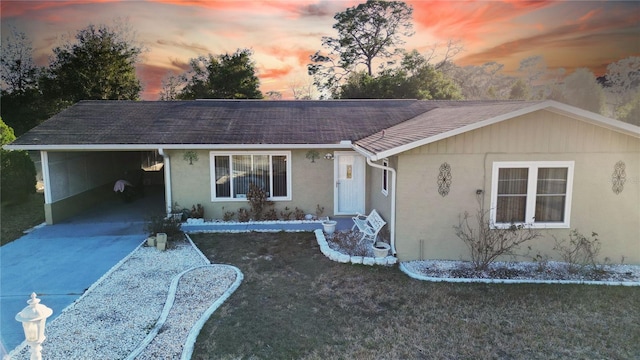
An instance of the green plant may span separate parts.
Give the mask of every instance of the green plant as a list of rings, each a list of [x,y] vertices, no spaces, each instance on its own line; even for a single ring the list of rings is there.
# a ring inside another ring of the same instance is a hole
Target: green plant
[[[488,218],[488,212],[481,207],[476,212],[474,225],[470,225],[470,216],[468,212],[459,217],[459,223],[454,228],[456,236],[462,240],[469,250],[472,264],[476,270],[487,270],[488,266],[500,256],[516,256],[516,250],[524,243],[540,236],[539,232],[524,224],[512,224],[507,228],[494,228]]]
[[[246,197],[250,204],[251,208],[251,214],[254,220],[261,220],[263,215],[264,210],[269,206],[273,206],[273,202],[268,200],[267,193],[261,188],[257,186],[253,183],[250,183],[248,192]]]
[[[172,239],[181,234],[182,234],[181,227],[181,221],[172,217],[167,217],[163,214],[153,214],[147,218],[144,228],[145,232],[149,235],[154,235],[158,233],[166,233],[168,238]]]
[[[17,203],[25,201],[29,195],[36,193],[36,173],[35,166],[29,155],[26,151],[7,151],[2,149],[2,146],[7,144],[15,140],[14,130],[3,122],[0,117],[0,196],[3,202]]]
[[[223,216],[223,221],[227,222],[232,220],[234,218],[235,214],[235,212],[230,211],[226,211]]]
[[[250,215],[249,211],[243,208],[239,208],[241,209],[238,209],[238,221],[241,222],[248,222],[250,219]]]
[[[564,239],[560,240],[554,237],[555,241],[554,249],[558,252],[560,256],[567,265],[568,271],[574,273],[582,270],[587,266],[597,267],[597,258],[601,248],[601,245],[596,232],[592,232],[591,239],[588,238],[582,234],[576,229],[572,229],[569,235],[569,240]]]

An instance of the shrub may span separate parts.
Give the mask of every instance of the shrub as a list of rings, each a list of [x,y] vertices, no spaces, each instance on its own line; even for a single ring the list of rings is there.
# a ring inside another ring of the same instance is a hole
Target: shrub
[[[293,212],[287,207],[285,207],[284,210],[280,211],[280,215],[282,219],[286,221],[286,220],[290,220],[290,219],[293,214]]]
[[[597,233],[593,232],[590,240],[576,229],[570,231],[568,243],[566,239],[559,240],[554,237],[555,241],[554,249],[558,252],[560,256],[567,265],[569,272],[575,273],[583,269],[587,266],[592,266],[597,269],[597,259],[601,246]]]
[[[19,202],[23,201],[31,194],[35,193],[36,177],[35,165],[26,151],[8,151],[0,150],[1,163],[0,177],[1,187],[1,195],[2,201],[15,202]]]
[[[268,206],[272,206],[274,202],[267,200],[267,193],[261,188],[257,186],[252,182],[249,186],[249,190],[247,194],[247,200],[249,201],[251,208],[251,214],[254,220],[261,220],[262,218],[263,212]]]
[[[172,239],[177,236],[182,234],[181,227],[181,221],[172,217],[167,217],[163,214],[155,214],[148,217],[145,225],[144,230],[150,235],[155,235],[158,233],[166,233],[168,238]]]
[[[232,220],[234,218],[235,214],[235,212],[230,211],[226,211],[223,216],[223,221],[227,222]]]
[[[23,201],[31,194],[35,193],[36,177],[35,165],[26,151],[6,151],[0,149],[0,196],[2,201],[11,202],[19,202]],[[15,136],[12,128],[8,126],[0,119],[0,147],[15,140]]]
[[[481,208],[476,212],[475,221],[475,227],[470,224],[470,216],[468,212],[459,217],[459,224],[454,226],[456,236],[462,240],[469,250],[472,264],[476,270],[487,270],[488,266],[500,256],[516,256],[516,250],[524,243],[540,236],[540,232],[534,231],[529,225],[513,224],[507,228],[502,229],[494,228],[488,219],[488,212]]]
[[[294,211],[294,218],[297,220],[304,220],[306,216],[305,212],[297,207],[296,207]]]
[[[248,222],[250,219],[250,212],[243,208],[239,208],[241,209],[238,209],[238,221],[241,222]]]

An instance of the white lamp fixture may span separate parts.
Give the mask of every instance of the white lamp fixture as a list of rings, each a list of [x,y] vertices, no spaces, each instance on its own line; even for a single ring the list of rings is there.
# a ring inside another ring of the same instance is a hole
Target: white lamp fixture
[[[45,339],[45,326],[47,318],[52,315],[53,310],[44,305],[40,304],[40,299],[36,298],[36,294],[32,292],[30,300],[26,301],[29,305],[15,316],[16,320],[22,323],[25,336],[27,342],[30,347],[31,356],[31,360],[41,360],[42,358],[41,351],[43,346],[41,346]]]
[[[324,155],[324,159],[327,160],[332,160],[334,159],[334,155],[331,153],[327,153]]]

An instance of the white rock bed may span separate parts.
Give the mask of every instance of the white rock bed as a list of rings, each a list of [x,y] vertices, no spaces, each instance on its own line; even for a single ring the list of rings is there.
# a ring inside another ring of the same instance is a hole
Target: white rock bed
[[[125,359],[136,349],[154,327],[161,315],[168,295],[172,278],[188,269],[209,264],[194,246],[187,241],[174,243],[171,249],[164,251],[142,246],[133,252],[91,287],[78,300],[68,307],[56,318],[47,324],[46,335],[42,353],[44,359]],[[136,359],[172,359],[179,358],[188,335],[194,325],[208,308],[229,289],[233,286],[239,275],[235,268],[227,265],[212,265],[208,267],[200,267],[184,274],[177,285],[174,304],[158,334]],[[29,359],[28,347],[18,347],[10,359]]]
[[[531,262],[496,262],[491,264],[489,270],[505,269],[514,273],[510,278],[492,278],[491,272],[471,272],[469,262],[442,260],[425,260],[423,261],[400,262],[400,269],[411,277],[420,280],[435,281],[458,282],[505,283],[531,283],[554,284],[580,284],[640,286],[640,266],[634,265],[619,264],[601,265],[607,274],[598,279],[594,279],[580,272],[572,273],[567,271],[567,264],[560,262],[550,261],[542,267],[539,263]]]

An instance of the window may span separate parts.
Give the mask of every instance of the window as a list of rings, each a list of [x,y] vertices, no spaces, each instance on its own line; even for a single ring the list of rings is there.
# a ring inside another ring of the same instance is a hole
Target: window
[[[388,170],[384,169],[382,173],[382,188],[381,192],[386,196],[388,195],[388,191],[389,177]],[[382,165],[388,168],[389,164],[389,163],[388,159],[383,159],[382,161]]]
[[[547,228],[568,228],[570,220],[571,196],[574,162],[495,162],[493,166],[491,215],[492,223],[497,227],[509,226],[513,224],[530,224],[534,227]]]
[[[218,152],[211,152],[212,201],[239,199],[246,199],[250,184],[254,184],[265,191],[270,200],[290,200],[291,186],[290,173],[290,152],[276,152],[272,153],[262,152],[247,153],[243,152],[226,153]]]

